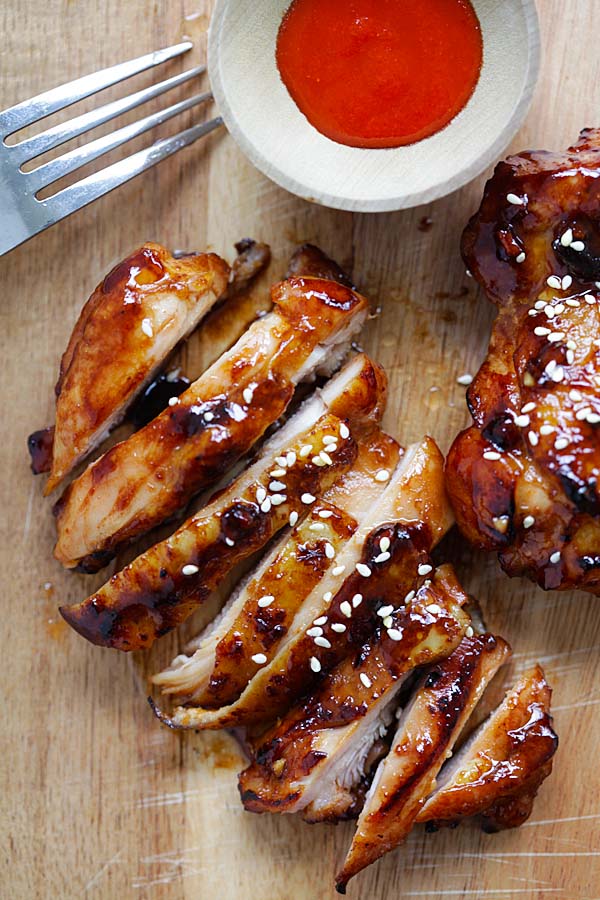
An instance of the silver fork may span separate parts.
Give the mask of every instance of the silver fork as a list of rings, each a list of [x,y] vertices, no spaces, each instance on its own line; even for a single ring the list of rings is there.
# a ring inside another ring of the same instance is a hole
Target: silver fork
[[[83,77],[18,104],[0,113],[0,256],[31,237],[112,190],[221,125],[222,119],[217,117],[162,140],[66,187],[46,199],[38,199],[37,194],[44,188],[102,155],[180,113],[213,98],[210,92],[200,93],[103,136],[26,172],[22,170],[24,164],[80,135],[205,72],[206,66],[198,66],[46,130],[35,136],[10,145],[5,139],[21,129],[108,87],[187,52],[193,45],[187,41]]]

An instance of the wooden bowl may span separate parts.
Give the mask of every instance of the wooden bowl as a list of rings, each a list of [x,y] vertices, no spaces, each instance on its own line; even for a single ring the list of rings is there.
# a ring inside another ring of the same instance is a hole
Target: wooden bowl
[[[529,107],[539,68],[539,29],[534,0],[472,0],[483,32],[484,60],[480,79],[471,100],[455,119],[440,132],[413,145],[390,149],[361,149],[340,145],[320,134],[301,113],[281,81],[275,61],[276,38],[283,15],[291,0],[216,0],[209,34],[208,63],[213,92],[226,126],[243,151],[262,172],[284,188],[308,200],[339,209],[374,212],[402,209],[426,203],[452,192],[474,178],[501,155],[523,121]]]

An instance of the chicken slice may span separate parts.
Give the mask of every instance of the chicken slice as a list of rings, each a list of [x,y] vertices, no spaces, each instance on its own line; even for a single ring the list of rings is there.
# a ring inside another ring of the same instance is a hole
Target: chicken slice
[[[438,773],[490,681],[510,655],[510,649],[506,642],[490,634],[478,635],[466,636],[450,656],[427,670],[408,705],[401,713],[389,753],[379,765],[359,818],[352,844],[342,869],[336,880],[337,890],[343,893],[349,880],[373,862],[400,844],[409,833],[426,798],[433,788]]]
[[[364,765],[372,746],[387,728],[393,714],[393,702],[410,672],[418,666],[446,657],[459,643],[470,620],[459,603],[467,597],[444,591],[444,580],[433,578],[422,586],[411,601],[393,613],[388,628],[382,624],[356,654],[345,659],[323,679],[307,699],[296,706],[268,733],[253,762],[240,776],[239,785],[243,807],[254,812],[303,812],[310,821],[337,820],[353,809],[356,790],[364,776]]]
[[[211,485],[263,435],[267,428],[281,416],[293,396],[296,384],[320,371],[330,371],[346,353],[352,336],[359,330],[369,310],[365,298],[333,282],[300,278],[280,283],[271,289],[275,310],[255,322],[241,339],[180,396],[177,402],[132,436],[111,448],[71,484],[57,505],[57,531],[56,558],[68,567],[80,566],[86,571],[96,571],[109,561],[118,548],[161,523],[182,509],[191,496]]]
[[[465,744],[451,762],[446,763],[436,788],[419,813],[417,821],[435,825],[454,824],[467,817],[482,816],[486,830],[518,826],[528,818],[538,787],[551,770],[553,757],[558,745],[558,739],[553,729],[550,710],[551,690],[539,665],[535,665],[521,677],[500,705]]]
[[[372,500],[355,532],[336,556],[335,565],[328,569],[319,583],[306,597],[297,612],[290,628],[267,665],[262,665],[234,704],[215,710],[194,706],[176,707],[171,718],[154,709],[165,724],[177,728],[218,728],[271,722],[301,696],[328,671],[347,656],[358,651],[389,610],[401,605],[432,569],[428,554],[452,524],[442,480],[443,459],[438,448],[429,437],[408,449],[394,472],[385,474],[387,486],[383,493]],[[193,704],[197,700],[192,693],[185,699]]]
[[[178,260],[158,244],[146,243],[114,268],[96,289],[82,310],[62,359],[56,391],[56,415],[50,476],[45,489],[46,494],[52,491],[79,462],[95,449],[122,419],[132,401],[152,378],[176,344],[192,331],[226,289],[230,270],[226,262],[215,254],[200,254]]]
[[[380,417],[384,405],[386,384],[383,371],[362,354],[356,356],[320,391],[315,393],[265,445],[258,459],[212,501],[188,520],[169,538],[152,547],[115,575],[95,594],[75,606],[61,608],[62,615],[72,627],[93,643],[124,650],[147,648],[159,637],[186,619],[205,599],[232,567],[262,547],[288,523],[291,513],[307,505],[355,461],[357,446],[350,429]],[[284,491],[270,491],[271,471],[279,465],[286,470]],[[331,455],[327,454],[325,438],[337,436],[337,450]]]
[[[339,265],[319,248],[309,243],[305,243],[297,248],[290,260],[287,272],[287,278],[300,275],[329,279],[341,283],[352,289],[357,289],[351,279]]]
[[[361,523],[365,514],[386,488],[376,477],[378,472],[395,468],[402,452],[397,443],[378,429],[371,429],[358,437],[358,455],[354,464],[310,507],[304,507],[309,512],[263,559],[255,571],[233,595],[221,614],[188,649],[189,655],[179,655],[168,669],[152,679],[164,692],[192,697],[197,705],[217,708],[234,702],[261,666],[273,659],[282,640],[288,632],[296,613],[306,598],[321,582],[326,571],[337,568],[336,557]],[[285,469],[275,469],[271,473],[276,480],[285,476]],[[282,482],[274,482],[275,489],[280,489]]]

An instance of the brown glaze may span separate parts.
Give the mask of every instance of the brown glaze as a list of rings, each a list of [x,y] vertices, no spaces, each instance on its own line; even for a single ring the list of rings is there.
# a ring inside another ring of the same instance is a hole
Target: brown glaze
[[[399,723],[390,751],[381,766],[359,818],[353,842],[342,869],[336,880],[338,889],[343,893],[350,878],[401,843],[410,831],[420,810],[433,787],[438,773],[488,684],[510,654],[510,647],[501,639],[488,634],[465,637],[451,655],[436,664],[425,673]]]
[[[429,799],[421,811],[418,821],[432,822],[434,828],[444,824],[454,824],[467,817],[482,816],[484,828],[491,830],[518,826],[528,817],[538,787],[551,770],[553,757],[558,745],[558,739],[553,729],[550,711],[551,692],[540,666],[536,665],[522,676],[498,708],[469,741],[451,764],[451,775]]]
[[[254,323],[233,348],[225,354],[180,396],[178,404],[165,410],[149,424],[99,458],[67,489],[57,513],[58,539],[54,555],[69,568],[82,563],[88,572],[99,555],[103,562],[120,547],[174,515],[194,495],[220,478],[265,432],[268,427],[282,415],[291,400],[298,375],[318,345],[334,345],[341,331],[344,343],[365,318],[368,304],[360,295],[332,282],[305,278],[286,281],[272,288],[275,311]]]
[[[493,330],[487,358],[467,392],[474,425],[456,438],[447,460],[447,485],[461,530],[479,547],[497,551],[504,570],[511,575],[526,575],[546,589],[580,588],[600,593],[600,399],[600,311],[595,273],[600,276],[599,250],[600,246],[600,132],[588,130],[566,154],[524,153],[499,164],[485,191],[480,210],[471,220],[463,236],[464,261],[500,310]],[[548,286],[546,279],[552,275],[573,279],[567,287]],[[566,247],[560,242],[570,227],[572,234]],[[580,241],[585,250],[573,250],[569,241]],[[506,199],[509,193],[523,200],[519,205]],[[515,262],[520,253],[526,254],[523,263]],[[484,458],[490,452],[500,458]]]
[[[136,429],[145,426],[169,406],[169,400],[182,394],[190,387],[190,381],[184,376],[174,376],[170,373],[162,372],[155,378],[134,402],[127,413],[127,418]]]
[[[116,266],[96,289],[82,310],[62,359],[56,390],[56,427],[51,474],[46,487],[46,494],[54,489],[80,460],[86,457],[122,419],[131,403],[152,377],[178,341],[187,336],[225,290],[230,272],[227,263],[215,254],[200,254],[177,261],[160,245],[147,243]]]
[[[336,262],[325,254],[321,249],[309,243],[305,243],[297,248],[290,260],[286,277],[303,276],[310,276],[332,280],[356,290],[352,280]]]
[[[469,620],[452,595],[447,596],[435,580],[421,587],[413,601],[393,613],[393,627],[402,632],[401,641],[390,640],[385,629],[378,628],[356,654],[348,657],[323,679],[306,701],[291,710],[267,735],[252,764],[241,774],[239,782],[241,798],[245,808],[254,812],[289,811],[304,808],[307,794],[312,800],[315,790],[314,779],[318,779],[335,764],[335,754],[321,753],[325,747],[336,747],[337,753],[352,736],[352,731],[369,712],[388,703],[394,688],[411,669],[449,654],[460,641]],[[313,764],[307,773],[305,763],[310,753]],[[427,609],[435,603],[435,613]]]
[[[32,472],[36,475],[50,471],[52,463],[52,451],[54,439],[54,426],[50,426],[39,430],[30,434],[27,440],[28,451],[30,455]]]
[[[151,548],[110,579],[101,590],[77,606],[60,608],[62,615],[77,631],[93,643],[123,650],[146,649],[159,637],[186,619],[206,598],[230,569],[266,544],[286,523],[292,510],[305,492],[319,493],[331,485],[337,474],[351,465],[356,455],[356,444],[352,437],[340,439],[333,465],[320,467],[298,455],[301,448],[307,442],[320,449],[325,435],[339,432],[341,421],[327,413],[287,448],[297,453],[297,464],[288,470],[286,500],[262,513],[256,498],[257,490],[262,486],[267,489],[270,480],[268,474],[280,452],[271,453],[232,483],[215,501],[188,520],[169,538]],[[186,575],[182,569],[190,564],[199,570]]]

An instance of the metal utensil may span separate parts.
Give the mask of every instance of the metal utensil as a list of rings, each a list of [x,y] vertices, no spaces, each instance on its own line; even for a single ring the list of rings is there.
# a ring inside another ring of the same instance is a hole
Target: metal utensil
[[[193,46],[187,41],[80,78],[16,105],[0,113],[0,256],[28,239],[220,126],[223,122],[219,116],[160,141],[70,185],[45,199],[38,199],[37,195],[41,190],[100,156],[184,111],[212,99],[211,92],[197,94],[63,154],[29,171],[23,171],[23,165],[44,153],[204,73],[206,66],[196,67],[50,128],[35,136],[9,145],[5,139],[25,127],[108,87],[185,53]]]

